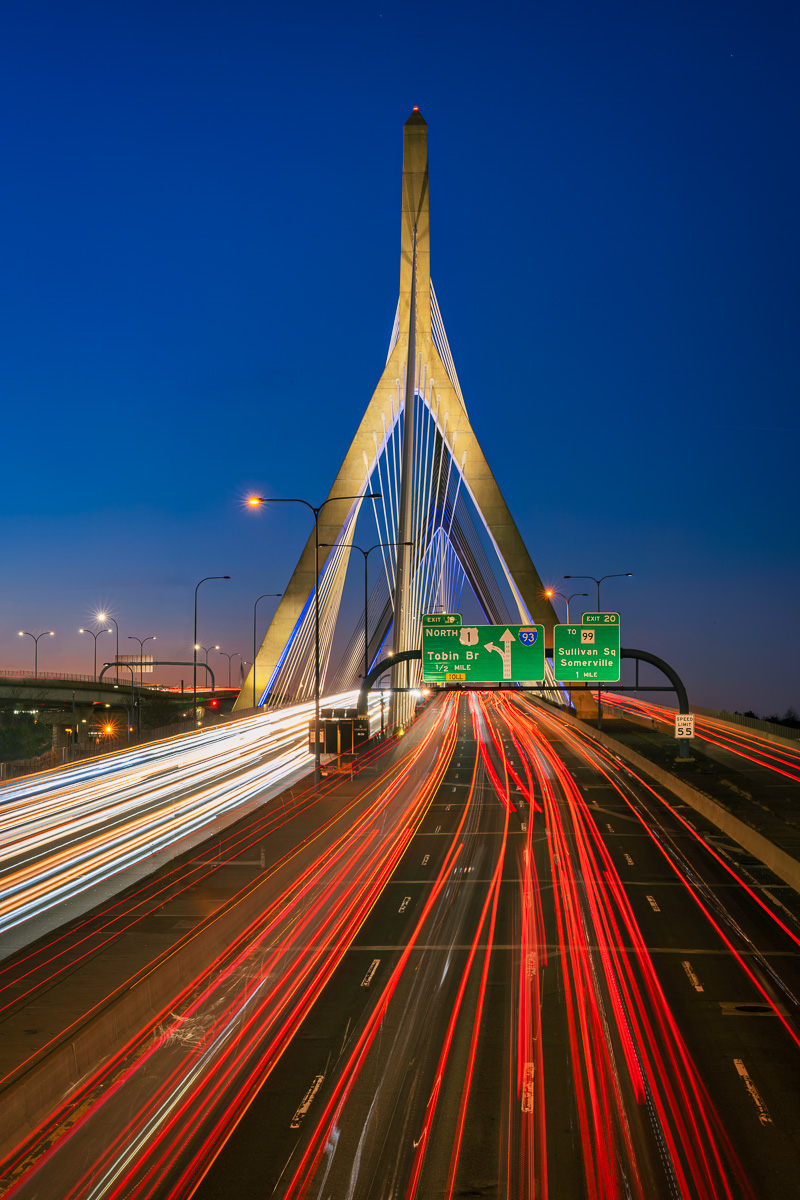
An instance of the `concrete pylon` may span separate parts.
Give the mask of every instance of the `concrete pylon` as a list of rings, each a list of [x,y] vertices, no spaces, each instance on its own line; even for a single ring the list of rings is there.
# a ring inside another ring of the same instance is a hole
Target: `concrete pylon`
[[[550,602],[543,596],[543,585],[479,445],[468,417],[452,359],[445,365],[434,338],[434,320],[440,320],[431,282],[428,153],[428,126],[416,107],[404,125],[403,149],[400,286],[396,334],[385,368],[327,497],[363,494],[366,489],[364,458],[374,461],[373,430],[379,429],[387,395],[405,382],[409,345],[409,326],[412,303],[412,270],[414,277],[416,361],[426,365],[428,381],[433,379],[442,412],[448,412],[448,436],[457,435],[459,458],[465,453],[464,483],[483,517],[506,568],[521,620],[544,623],[549,646],[556,617]],[[257,702],[271,682],[284,650],[314,588],[314,535],[312,531],[263,641],[254,665]],[[334,501],[325,505],[319,520],[319,543],[335,543],[354,503]],[[234,707],[238,710],[252,707],[253,679],[251,672]],[[332,553],[328,548],[320,553],[320,571]],[[348,545],[341,552],[349,557]]]

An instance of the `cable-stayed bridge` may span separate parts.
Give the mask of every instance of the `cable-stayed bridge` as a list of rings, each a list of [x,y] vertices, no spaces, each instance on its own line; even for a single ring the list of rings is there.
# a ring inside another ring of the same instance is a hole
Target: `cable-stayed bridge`
[[[537,572],[485,458],[470,421],[430,273],[428,126],[416,108],[404,126],[403,153],[400,291],[385,368],[319,516],[319,636],[323,694],[353,688],[364,671],[364,624],[368,616],[367,655],[369,668],[383,655],[419,647],[422,613],[433,611],[458,611],[466,600],[491,624],[540,622],[550,632],[556,619]],[[237,705],[274,707],[311,698],[315,688],[314,536],[312,532],[271,623]],[[358,530],[367,525],[380,557],[380,573],[369,594],[366,614],[359,617],[348,637],[337,636],[337,625],[347,620],[341,602]],[[394,669],[392,686],[416,686],[420,672],[419,662]],[[398,695],[394,719],[404,718],[404,700]]]

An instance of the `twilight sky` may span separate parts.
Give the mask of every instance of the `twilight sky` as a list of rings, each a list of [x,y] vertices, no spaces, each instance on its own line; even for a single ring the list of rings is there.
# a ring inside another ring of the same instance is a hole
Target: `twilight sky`
[[[91,641],[76,632],[102,606],[117,616],[122,637],[156,634],[161,657],[190,657],[193,586],[204,574],[233,576],[203,588],[199,641],[252,657],[252,605],[257,594],[283,590],[310,528],[307,512],[285,505],[254,515],[241,508],[247,492],[324,499],[384,364],[398,290],[402,124],[416,103],[430,126],[432,274],[472,423],[543,580],[562,589],[564,574],[635,572],[603,586],[603,607],[621,611],[624,643],[662,655],[681,673],[696,704],[770,712],[800,705],[799,655],[792,631],[798,603],[800,170],[798,151],[800,12],[794,3],[428,3],[275,4],[225,0],[28,3],[7,7],[0,46],[2,270],[0,274],[0,393],[2,397],[0,668],[28,667],[33,644],[16,630],[56,630],[40,647],[40,668],[91,671]]]

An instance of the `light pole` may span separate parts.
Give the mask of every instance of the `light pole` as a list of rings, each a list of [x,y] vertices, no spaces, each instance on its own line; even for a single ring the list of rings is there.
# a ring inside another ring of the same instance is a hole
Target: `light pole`
[[[569,604],[571,600],[577,597],[585,597],[589,595],[586,593],[575,593],[567,596],[562,592],[547,588],[544,594],[549,598],[557,596],[565,600],[566,610],[566,622],[568,626],[570,623],[569,608]]]
[[[193,640],[194,644],[193,657],[193,719],[196,726],[197,714],[197,649],[199,648],[197,642],[197,608],[198,590],[202,583],[212,579],[222,579],[229,580],[231,576],[223,575],[225,576],[205,577],[200,580],[196,586],[194,596],[194,636]]]
[[[136,640],[140,645],[140,689],[143,684],[143,645],[149,640],[157,640],[156,635],[151,635],[143,639],[138,638],[134,635],[128,635],[128,640]]]
[[[229,662],[229,681],[228,686],[231,687],[231,663],[232,657],[238,656],[241,658],[242,657],[240,652],[233,652],[229,654],[227,652],[219,651],[222,655],[228,658]],[[219,649],[219,646],[214,648]]]
[[[98,623],[103,623],[110,619],[113,623],[116,631],[116,660],[118,663],[119,657],[119,629],[116,619],[104,613],[98,613],[96,619]],[[119,683],[118,668],[115,672],[115,682]]]
[[[98,636],[104,632],[111,634],[113,630],[109,628],[99,630],[97,633],[91,630],[82,628],[78,630],[81,633],[87,633],[94,637],[94,679],[97,680],[96,662],[97,654],[97,649],[96,644]]]
[[[204,661],[207,668],[208,664],[208,654],[212,648],[218,650],[220,649],[219,645],[215,645],[210,647],[205,647],[200,644],[195,644],[194,651],[201,650],[204,652],[205,656]],[[208,671],[206,675],[206,681],[208,678]],[[212,685],[212,691],[214,690]]]
[[[286,502],[303,504],[314,513],[315,548],[314,571],[315,645],[315,767],[314,778],[315,784],[319,784],[321,780],[319,735],[320,731],[320,658],[319,635],[319,542],[318,538],[319,528],[319,515],[326,504],[334,501],[381,498],[381,492],[375,492],[356,495],[330,497],[319,506],[314,506],[304,499],[296,498],[252,497],[248,499],[248,505],[256,507],[269,502]]]
[[[258,597],[254,604],[253,611],[253,649],[254,657],[252,665],[254,666],[253,679],[253,708],[257,708],[256,701],[256,671],[257,649],[257,606],[260,601],[265,598],[276,598],[282,596],[282,592],[273,594],[264,594]]]
[[[606,579],[620,577],[632,577],[633,573],[629,572],[627,573],[619,573],[609,574],[598,579],[591,576],[583,576],[565,575],[564,579],[580,579],[591,580],[596,583],[597,589],[597,612],[600,613],[600,584]]]
[[[378,543],[366,550],[354,544],[350,547],[362,553],[364,561],[364,609],[365,613],[364,622],[364,672],[363,677],[365,681],[368,673],[368,619],[367,615],[368,609],[368,556],[374,549],[388,547],[396,547],[400,545],[414,545],[413,539],[401,542]],[[329,547],[333,544],[322,543],[322,547]]]
[[[26,631],[19,631],[19,636],[31,636],[35,644],[35,661],[34,678],[38,678],[38,641],[41,636],[54,636],[54,631],[45,631],[37,635],[35,635]]]

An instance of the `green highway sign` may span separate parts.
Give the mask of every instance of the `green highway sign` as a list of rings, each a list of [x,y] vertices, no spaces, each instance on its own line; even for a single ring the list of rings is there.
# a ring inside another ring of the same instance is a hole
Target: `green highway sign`
[[[555,625],[554,630],[554,675],[557,682],[618,682],[620,678],[620,633],[619,614],[605,613],[586,613],[581,625]]]
[[[481,683],[504,682],[539,682],[544,680],[545,647],[543,625],[457,626],[440,624],[432,625],[423,617],[422,642],[423,679],[425,683],[470,682]]]

